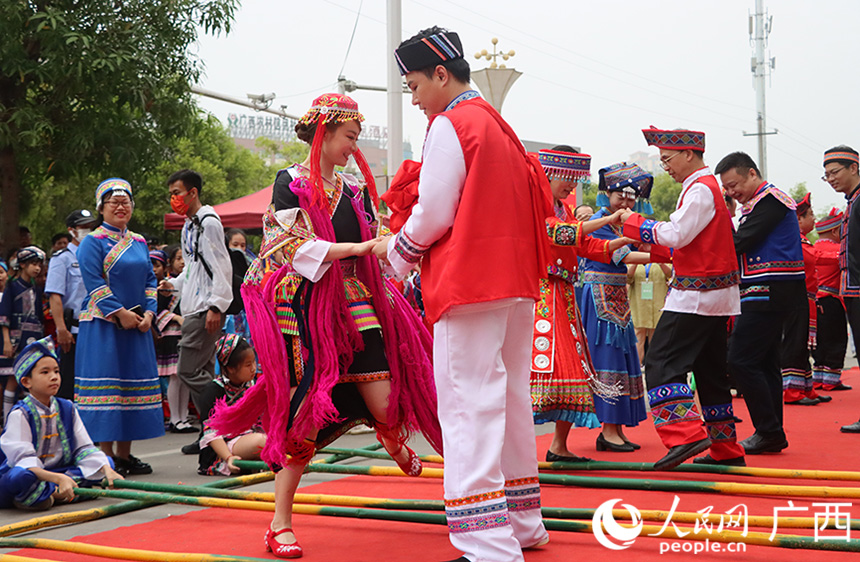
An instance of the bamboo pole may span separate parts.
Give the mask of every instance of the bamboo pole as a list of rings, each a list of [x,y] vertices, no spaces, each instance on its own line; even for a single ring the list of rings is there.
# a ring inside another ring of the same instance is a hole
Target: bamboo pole
[[[56,560],[37,558],[28,557],[20,556],[9,554],[0,554],[0,561],[9,562],[57,562]]]
[[[350,507],[365,507],[381,509],[424,511],[444,511],[444,502],[440,500],[424,500],[377,498],[372,497],[322,494],[308,494],[296,493],[293,503]],[[117,481],[118,487],[137,490],[194,496],[204,496],[274,503],[274,494],[226,490],[214,490],[210,488],[149,483],[136,481]],[[565,519],[592,519],[596,509],[543,507],[542,514],[544,518]],[[812,529],[818,524],[813,517],[777,517],[776,521],[779,527]],[[676,512],[671,514],[672,521],[692,524],[702,520],[702,514],[694,512]],[[773,528],[774,516],[746,516],[747,525],[753,527]],[[670,511],[658,510],[639,510],[643,521],[664,521],[670,516]],[[621,519],[629,516],[626,509],[617,509],[612,512],[614,517]],[[850,526],[855,529],[860,528],[860,520],[850,520]],[[826,528],[835,529],[837,521],[828,519]]]
[[[800,479],[846,481],[860,481],[860,472],[848,471],[813,470],[799,469],[783,469],[756,467],[735,467],[731,466],[684,464],[670,471],[656,471],[651,463],[615,462],[592,461],[584,463],[554,462],[539,462],[539,469],[544,470],[625,471],[663,472],[674,473],[700,473],[723,474],[764,478]]]
[[[107,506],[70,512],[42,516],[0,527],[0,537],[10,536],[36,530],[40,530],[50,527],[86,522],[117,515],[157,505],[157,503],[143,502],[133,500]],[[228,478],[205,484],[200,487],[204,488],[220,489],[240,486],[245,486],[270,481],[275,477],[273,472],[264,472]],[[352,457],[348,454],[339,453],[313,462],[322,464],[337,462]],[[382,446],[378,442],[354,451],[373,451],[378,449]],[[131,482],[127,480],[118,482]]]
[[[541,474],[539,478],[541,484],[551,484],[594,488],[617,489],[632,489],[654,491],[713,493],[733,495],[753,495],[787,497],[860,498],[860,488],[848,487],[802,486],[776,485],[697,481],[675,481],[579,476],[575,475]],[[406,476],[398,467],[362,466],[352,465],[348,466],[319,464],[307,466],[309,472],[319,472],[381,476]],[[419,478],[442,478],[443,469],[435,468],[425,468]],[[237,461],[238,464],[253,461]]]
[[[651,463],[593,461],[584,463],[554,462],[539,462],[539,469],[554,471],[626,471],[722,474],[765,478],[800,479],[846,481],[860,481],[860,472],[800,469],[782,469],[758,467],[735,467],[731,466],[683,464],[670,471],[656,471]],[[319,450],[320,453],[345,454],[356,457],[391,460],[391,456],[383,452],[367,452],[357,449],[327,447]],[[423,455],[418,457],[424,462],[443,464],[443,458],[438,455]]]
[[[30,548],[60,551],[124,560],[136,560],[150,562],[154,560],[161,562],[271,562],[271,559],[264,559],[225,555],[194,553],[176,553],[137,549],[110,547],[76,542],[46,539],[26,538],[5,538],[0,540],[0,548]]]

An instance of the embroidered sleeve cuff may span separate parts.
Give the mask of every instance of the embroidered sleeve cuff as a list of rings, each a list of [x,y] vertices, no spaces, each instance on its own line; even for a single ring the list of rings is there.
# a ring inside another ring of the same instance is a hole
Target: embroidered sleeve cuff
[[[90,297],[91,302],[105,318],[109,317],[123,307],[121,303],[115,298],[110,288],[106,285],[102,285],[91,292]]]
[[[429,246],[424,246],[417,243],[407,236],[405,232],[401,230],[397,235],[395,240],[394,251],[407,263],[414,265],[420,260],[429,248]]]
[[[616,265],[621,264],[628,254],[630,254],[631,250],[629,246],[623,246],[613,252],[612,257],[612,262]]]
[[[157,314],[156,319],[155,325],[158,331],[163,332],[166,327],[172,319],[173,313],[166,309]]]
[[[556,217],[551,217],[546,220],[547,232],[553,244],[564,246],[580,246],[582,241],[582,230],[580,222],[567,223],[559,221]]]
[[[637,213],[633,213],[625,222],[623,228],[623,236],[649,243],[656,243],[654,229],[659,221],[648,219]]]

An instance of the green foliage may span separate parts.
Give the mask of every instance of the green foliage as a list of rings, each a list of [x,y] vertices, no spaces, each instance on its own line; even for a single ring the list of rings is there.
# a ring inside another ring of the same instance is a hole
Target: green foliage
[[[166,180],[172,172],[184,168],[193,169],[202,175],[204,184],[201,200],[206,204],[214,205],[258,191],[272,182],[276,171],[259,156],[246,149],[237,147],[217,119],[210,116],[203,116],[194,121],[183,136],[172,140],[165,150],[165,158],[146,173],[136,175],[137,180],[131,181],[135,192],[135,208],[130,228],[142,234],[156,235],[163,241],[163,216],[170,211]],[[83,208],[95,210],[94,190],[98,183],[110,176],[91,174],[61,181],[51,177],[35,190],[32,204],[24,215],[24,223],[30,227],[36,242],[44,244],[52,234],[64,230],[64,217],[74,209]]]
[[[256,147],[262,149],[267,157],[273,158],[290,164],[298,162],[303,162],[309,153],[310,147],[307,143],[300,141],[283,142],[263,137],[258,137],[255,141]]]
[[[650,201],[654,210],[653,219],[660,221],[667,221],[672,212],[676,209],[677,202],[683,186],[679,183],[673,180],[666,172],[655,175],[654,183],[651,194]]]
[[[799,182],[787,193],[796,201],[797,201],[804,197],[808,192],[806,182]]]
[[[199,78],[203,64],[188,52],[202,28],[205,33],[228,32],[239,0],[93,0],[83,3],[76,0],[46,0],[42,2],[0,2],[0,197],[3,207],[3,230],[8,237],[18,224],[18,200],[22,201],[21,211],[39,214],[47,210],[32,207],[45,201],[37,191],[46,185],[72,188],[95,177],[122,176],[137,186],[168,154],[172,140],[183,137],[196,119],[196,108],[190,96],[190,86]]]

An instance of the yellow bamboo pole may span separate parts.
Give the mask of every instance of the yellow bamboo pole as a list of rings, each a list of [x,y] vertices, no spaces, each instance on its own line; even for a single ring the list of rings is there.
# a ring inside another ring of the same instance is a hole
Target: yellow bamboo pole
[[[14,554],[0,554],[0,559],[4,562],[58,562],[55,560],[50,560],[46,558],[31,558],[28,556],[18,556]]]
[[[599,471],[603,470],[622,471],[636,471],[655,472],[665,474],[690,473],[705,474],[721,474],[767,478],[851,481],[860,482],[860,472],[852,471],[842,471],[799,469],[783,469],[759,467],[739,467],[684,464],[670,471],[654,471],[652,463],[627,463],[595,461],[584,463],[550,462],[539,462],[539,470],[544,471]]]
[[[0,540],[0,548],[32,548],[67,552],[115,559],[151,562],[156,560],[160,562],[271,562],[271,559],[264,559],[225,555],[197,553],[176,553],[159,551],[112,547],[60,540],[29,538],[8,538]]]

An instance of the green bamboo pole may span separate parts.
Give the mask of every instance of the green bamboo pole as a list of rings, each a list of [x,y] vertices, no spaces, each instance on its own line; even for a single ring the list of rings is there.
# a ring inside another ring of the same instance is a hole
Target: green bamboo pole
[[[42,516],[8,525],[0,526],[0,537],[11,536],[31,531],[69,524],[82,523],[122,514],[157,505],[157,503],[132,500],[111,505],[76,511]],[[270,481],[274,478],[273,472],[252,474],[223,479],[199,486],[206,489],[219,489],[250,485],[263,482]],[[314,462],[321,463],[333,463],[351,458],[352,455],[339,453]],[[379,449],[382,445],[377,442],[355,451],[373,451]],[[132,482],[127,480],[118,482]]]
[[[696,481],[675,481],[617,478],[579,476],[573,475],[543,474],[539,476],[541,484],[551,484],[594,488],[681,492],[713,493],[735,495],[794,496],[833,498],[860,498],[860,488],[846,487],[796,486]],[[390,467],[352,465],[348,466],[319,464],[307,466],[307,471],[346,474],[359,474],[377,476],[404,476],[400,468]],[[425,478],[442,478],[442,469],[425,468],[420,477]]]
[[[5,538],[0,540],[0,548],[33,548],[69,552],[115,559],[149,561],[157,560],[161,562],[271,562],[271,559],[264,559],[226,555],[194,553],[176,553],[136,549],[111,547],[67,541],[44,539]]]
[[[424,511],[444,511],[444,502],[440,500],[417,500],[322,494],[309,494],[297,493],[294,499],[295,504],[307,504],[401,510]],[[253,501],[274,502],[274,494],[226,490],[214,490],[210,488],[181,485],[159,484],[135,481],[117,481],[118,487],[135,490],[192,496],[200,496]],[[595,509],[583,508],[570,508],[542,507],[542,514],[544,518],[565,519],[592,519]],[[813,517],[778,517],[777,522],[779,527],[812,529],[818,524]],[[746,523],[752,527],[772,528],[774,523],[773,516],[759,516],[751,515],[746,518]],[[671,512],[660,510],[639,510],[643,521],[665,521]],[[683,523],[693,523],[701,520],[702,515],[698,513],[677,511],[671,514],[673,521]],[[613,516],[620,519],[629,515],[625,509],[613,510]],[[828,519],[826,528],[835,530],[837,521]],[[850,520],[850,528],[860,528],[860,520]]]
[[[364,451],[356,449],[329,447],[326,447],[319,450],[318,453],[341,454],[348,455],[351,457],[360,457],[384,460],[393,460],[387,452],[383,451]],[[438,455],[419,455],[419,459],[423,462],[442,464],[444,462],[442,457]]]
[[[799,479],[845,481],[860,481],[860,472],[848,471],[813,470],[799,469],[782,469],[758,467],[739,467],[716,465],[683,464],[670,471],[661,471],[655,470],[652,463],[616,462],[593,461],[584,463],[556,462],[539,462],[540,471],[548,470],[607,471],[628,471],[689,473],[723,474],[764,478]]]

